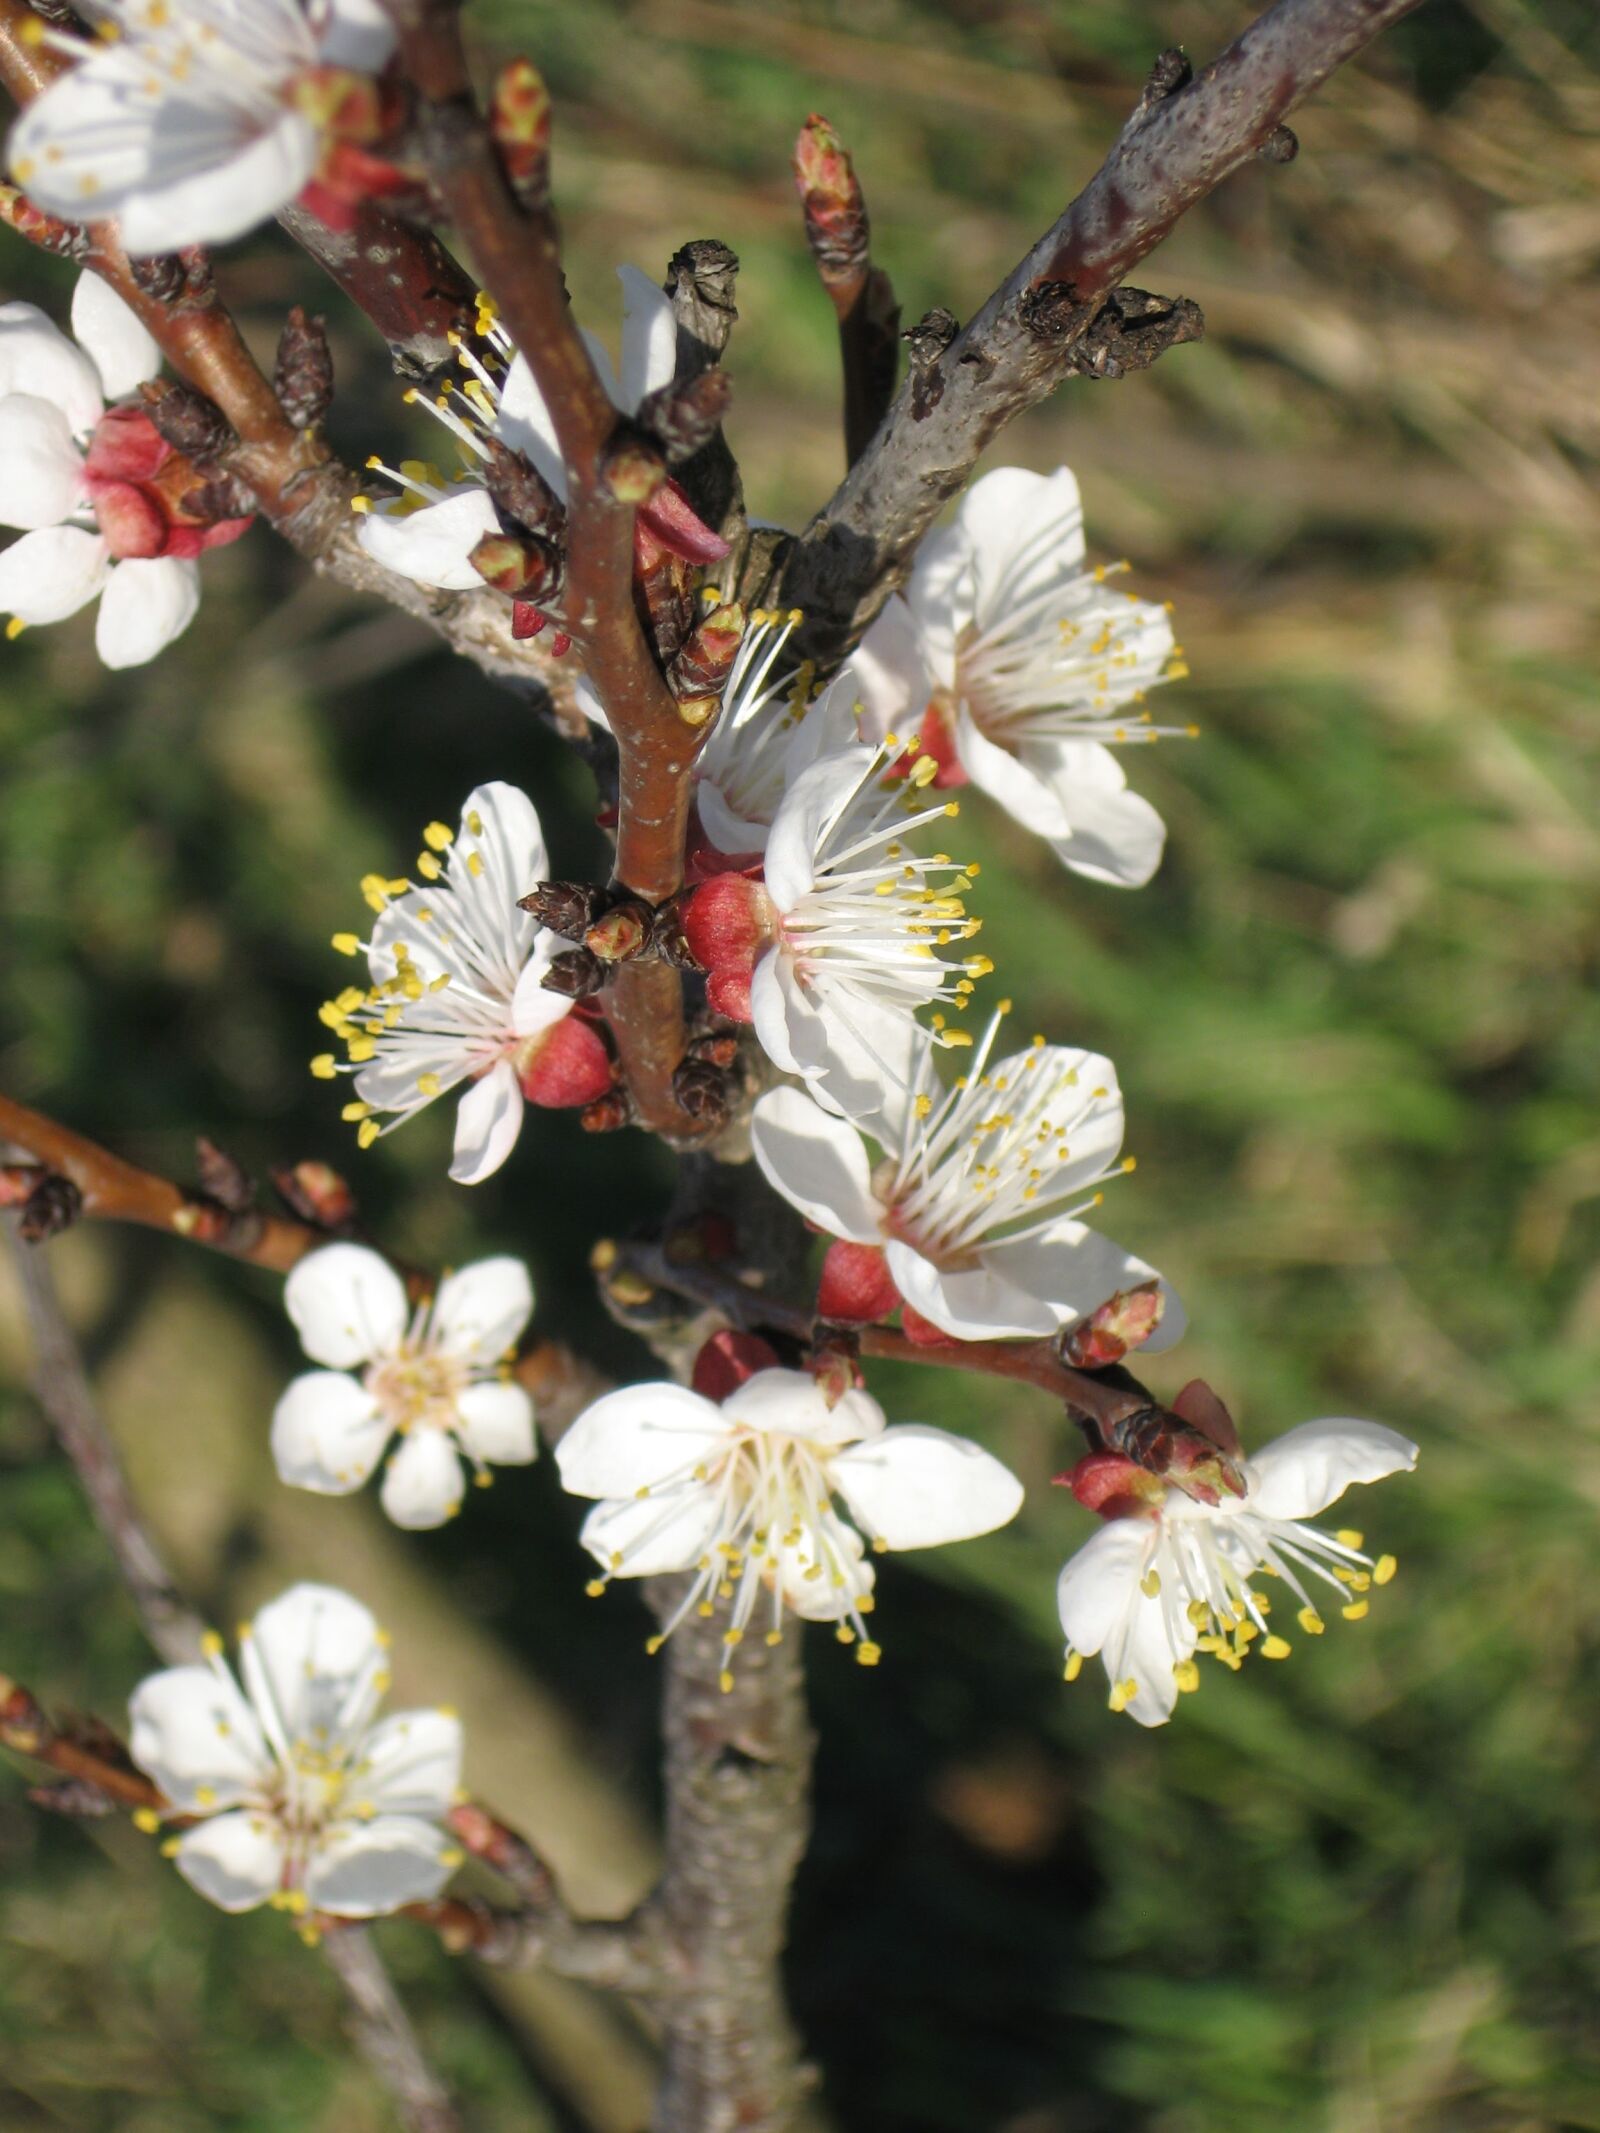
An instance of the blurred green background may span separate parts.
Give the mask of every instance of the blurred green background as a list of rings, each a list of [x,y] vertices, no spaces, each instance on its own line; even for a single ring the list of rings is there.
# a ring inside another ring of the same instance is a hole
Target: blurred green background
[[[798,1889],[791,1978],[834,2124],[858,2132],[1442,2133],[1600,2126],[1596,1369],[1600,1369],[1600,751],[1595,740],[1600,49],[1586,0],[1435,0],[1299,116],[1300,161],[1241,174],[1140,275],[1203,303],[1209,337],[1127,384],[1075,384],[1004,440],[1005,457],[1078,469],[1094,546],[1175,607],[1192,674],[1163,703],[1204,733],[1127,759],[1172,830],[1158,882],[1134,896],[1076,881],[975,801],[962,814],[1002,983],[1027,1022],[1119,1060],[1139,1164],[1105,1218],[1186,1292],[1195,1330],[1153,1381],[1211,1378],[1256,1442],[1311,1414],[1371,1414],[1420,1439],[1421,1471],[1346,1514],[1403,1565],[1370,1619],[1235,1679],[1217,1673],[1155,1734],[1108,1713],[1095,1675],[1062,1686],[1052,1581],[1088,1521],[1046,1483],[1074,1443],[1043,1400],[914,1371],[874,1380],[892,1411],[976,1430],[1034,1485],[1016,1529],[888,1568],[877,1676],[817,1644],[818,1836]],[[358,1159],[331,1092],[305,1073],[363,870],[393,871],[478,778],[510,776],[535,792],[561,869],[597,861],[587,777],[524,715],[402,621],[313,583],[261,532],[207,560],[199,623],[152,669],[108,677],[82,624],[31,632],[6,654],[0,709],[0,1085],[157,1168],[187,1175],[202,1129],[256,1168],[311,1154],[351,1167],[377,1233],[419,1261],[515,1248],[536,1265],[542,1324],[622,1373],[649,1367],[593,1306],[588,1244],[661,1207],[668,1171],[649,1145],[536,1113],[503,1174],[469,1195],[444,1180],[449,1118],[431,1116]],[[781,0],[502,0],[476,9],[486,44],[525,46],[557,90],[558,190],[581,313],[609,331],[620,259],[658,270],[683,239],[718,234],[742,257],[732,430],[756,511],[799,524],[840,472],[832,323],[800,244],[786,161],[797,122],[821,108],[852,143],[908,320],[936,301],[966,316],[1096,164],[1156,49],[1212,53],[1247,15],[1213,0]],[[552,1465],[507,1475],[446,1533],[398,1536],[368,1498],[328,1504],[277,1487],[264,1448],[271,1401],[298,1361],[272,1280],[140,1235],[67,1237],[51,1256],[140,1490],[184,1573],[221,1623],[298,1574],[337,1577],[395,1628],[400,1692],[462,1707],[472,1784],[549,1848],[582,1905],[623,1907],[650,1875],[655,1677],[629,1591],[592,1605]],[[43,1821],[14,1765],[0,1774],[0,2124],[7,2133],[376,2133],[391,2121],[342,2043],[333,1981],[275,1919],[224,1921],[123,1824]],[[150,1655],[32,1401],[13,1297],[0,1285],[0,1664],[52,1701],[118,1716]],[[380,1938],[479,2132],[643,2126],[650,2044],[620,2013],[555,1980],[480,1977],[395,1926]],[[346,456],[400,446],[403,412],[370,337],[330,299]],[[319,296],[296,257],[269,235],[226,260],[223,282],[264,350],[288,301]],[[10,246],[3,287],[65,308],[67,277]]]

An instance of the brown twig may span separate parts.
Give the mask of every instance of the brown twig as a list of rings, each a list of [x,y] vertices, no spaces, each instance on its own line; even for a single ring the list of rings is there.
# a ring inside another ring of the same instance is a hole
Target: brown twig
[[[1259,152],[1293,110],[1339,66],[1421,0],[1279,0],[1192,82],[1161,60],[1160,73],[1094,178],[937,361],[935,380],[908,380],[869,446],[784,560],[781,598],[807,612],[803,651],[831,662],[849,648],[892,590],[941,507],[964,483],[985,446],[1010,420],[1049,393],[1069,371],[1074,351],[1114,286],[1167,234],[1180,216]]]
[[[366,1929],[355,1927],[322,1938],[321,1952],[346,1992],[351,2039],[364,2060],[381,2081],[394,2105],[405,2133],[463,2133],[464,2122],[442,2081],[425,2057],[399,1994]]]
[[[136,1167],[61,1124],[0,1094],[0,1144],[12,1143],[52,1173],[68,1178],[82,1196],[82,1213],[88,1217],[131,1222],[172,1234],[259,1266],[283,1273],[326,1238],[310,1225],[255,1210],[231,1211],[218,1201]]]
[[[101,1736],[98,1728],[81,1739],[70,1729],[53,1724],[30,1691],[0,1674],[0,1746],[38,1762],[74,1783],[85,1785],[127,1811],[162,1812],[167,1802],[157,1786],[128,1762],[123,1752],[113,1752],[109,1740]]]
[[[324,270],[388,341],[395,370],[405,377],[422,377],[453,362],[450,333],[470,331],[475,311],[473,282],[434,233],[392,214],[369,200],[357,204],[350,227],[335,231],[298,201],[280,211],[278,223]]]
[[[846,463],[853,465],[866,448],[895,395],[900,309],[888,275],[870,259],[870,219],[849,152],[826,120],[813,113],[799,133],[794,160],[807,241],[838,320],[843,386]]]

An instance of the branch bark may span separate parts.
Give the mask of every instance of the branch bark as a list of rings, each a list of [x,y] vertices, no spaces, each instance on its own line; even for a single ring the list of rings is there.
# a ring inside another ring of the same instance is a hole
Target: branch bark
[[[868,448],[783,561],[780,600],[803,608],[808,620],[795,649],[833,664],[850,648],[901,578],[918,543],[1004,424],[1047,395],[1069,371],[1073,354],[1112,289],[1171,229],[1184,212],[1262,150],[1292,110],[1366,43],[1420,4],[1420,0],[1278,0],[1198,77],[1140,105],[1092,180],[937,361],[936,382],[907,380]]]
[[[373,201],[360,202],[348,229],[333,229],[297,201],[279,212],[278,223],[322,268],[388,341],[395,370],[404,377],[421,378],[453,362],[452,332],[468,333],[474,321],[475,293],[472,282],[434,233],[386,212]]]

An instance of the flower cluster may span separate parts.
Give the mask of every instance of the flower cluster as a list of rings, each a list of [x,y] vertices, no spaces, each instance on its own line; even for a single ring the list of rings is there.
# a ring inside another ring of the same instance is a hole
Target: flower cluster
[[[127,399],[161,368],[157,346],[124,302],[96,275],[85,271],[75,287],[71,340],[30,303],[0,305],[0,524],[25,530],[0,557],[0,606],[13,616],[7,632],[66,619],[99,595],[95,640],[100,659],[112,669],[136,666],[152,659],[187,628],[199,606],[198,554],[239,537],[250,524],[245,516],[212,520],[191,506],[197,472],[160,437],[144,407]]]

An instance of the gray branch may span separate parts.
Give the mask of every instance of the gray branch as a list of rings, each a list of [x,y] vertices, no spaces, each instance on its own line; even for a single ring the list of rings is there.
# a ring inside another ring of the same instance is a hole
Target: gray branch
[[[806,610],[803,651],[832,664],[849,649],[902,577],[919,542],[998,432],[1073,372],[1076,353],[1118,282],[1165,237],[1182,214],[1265,148],[1278,155],[1277,135],[1287,114],[1372,38],[1420,4],[1420,0],[1279,0],[1193,81],[1164,55],[1140,104],[1089,184],[933,365],[907,380],[867,450],[787,555],[781,568],[781,601]]]

